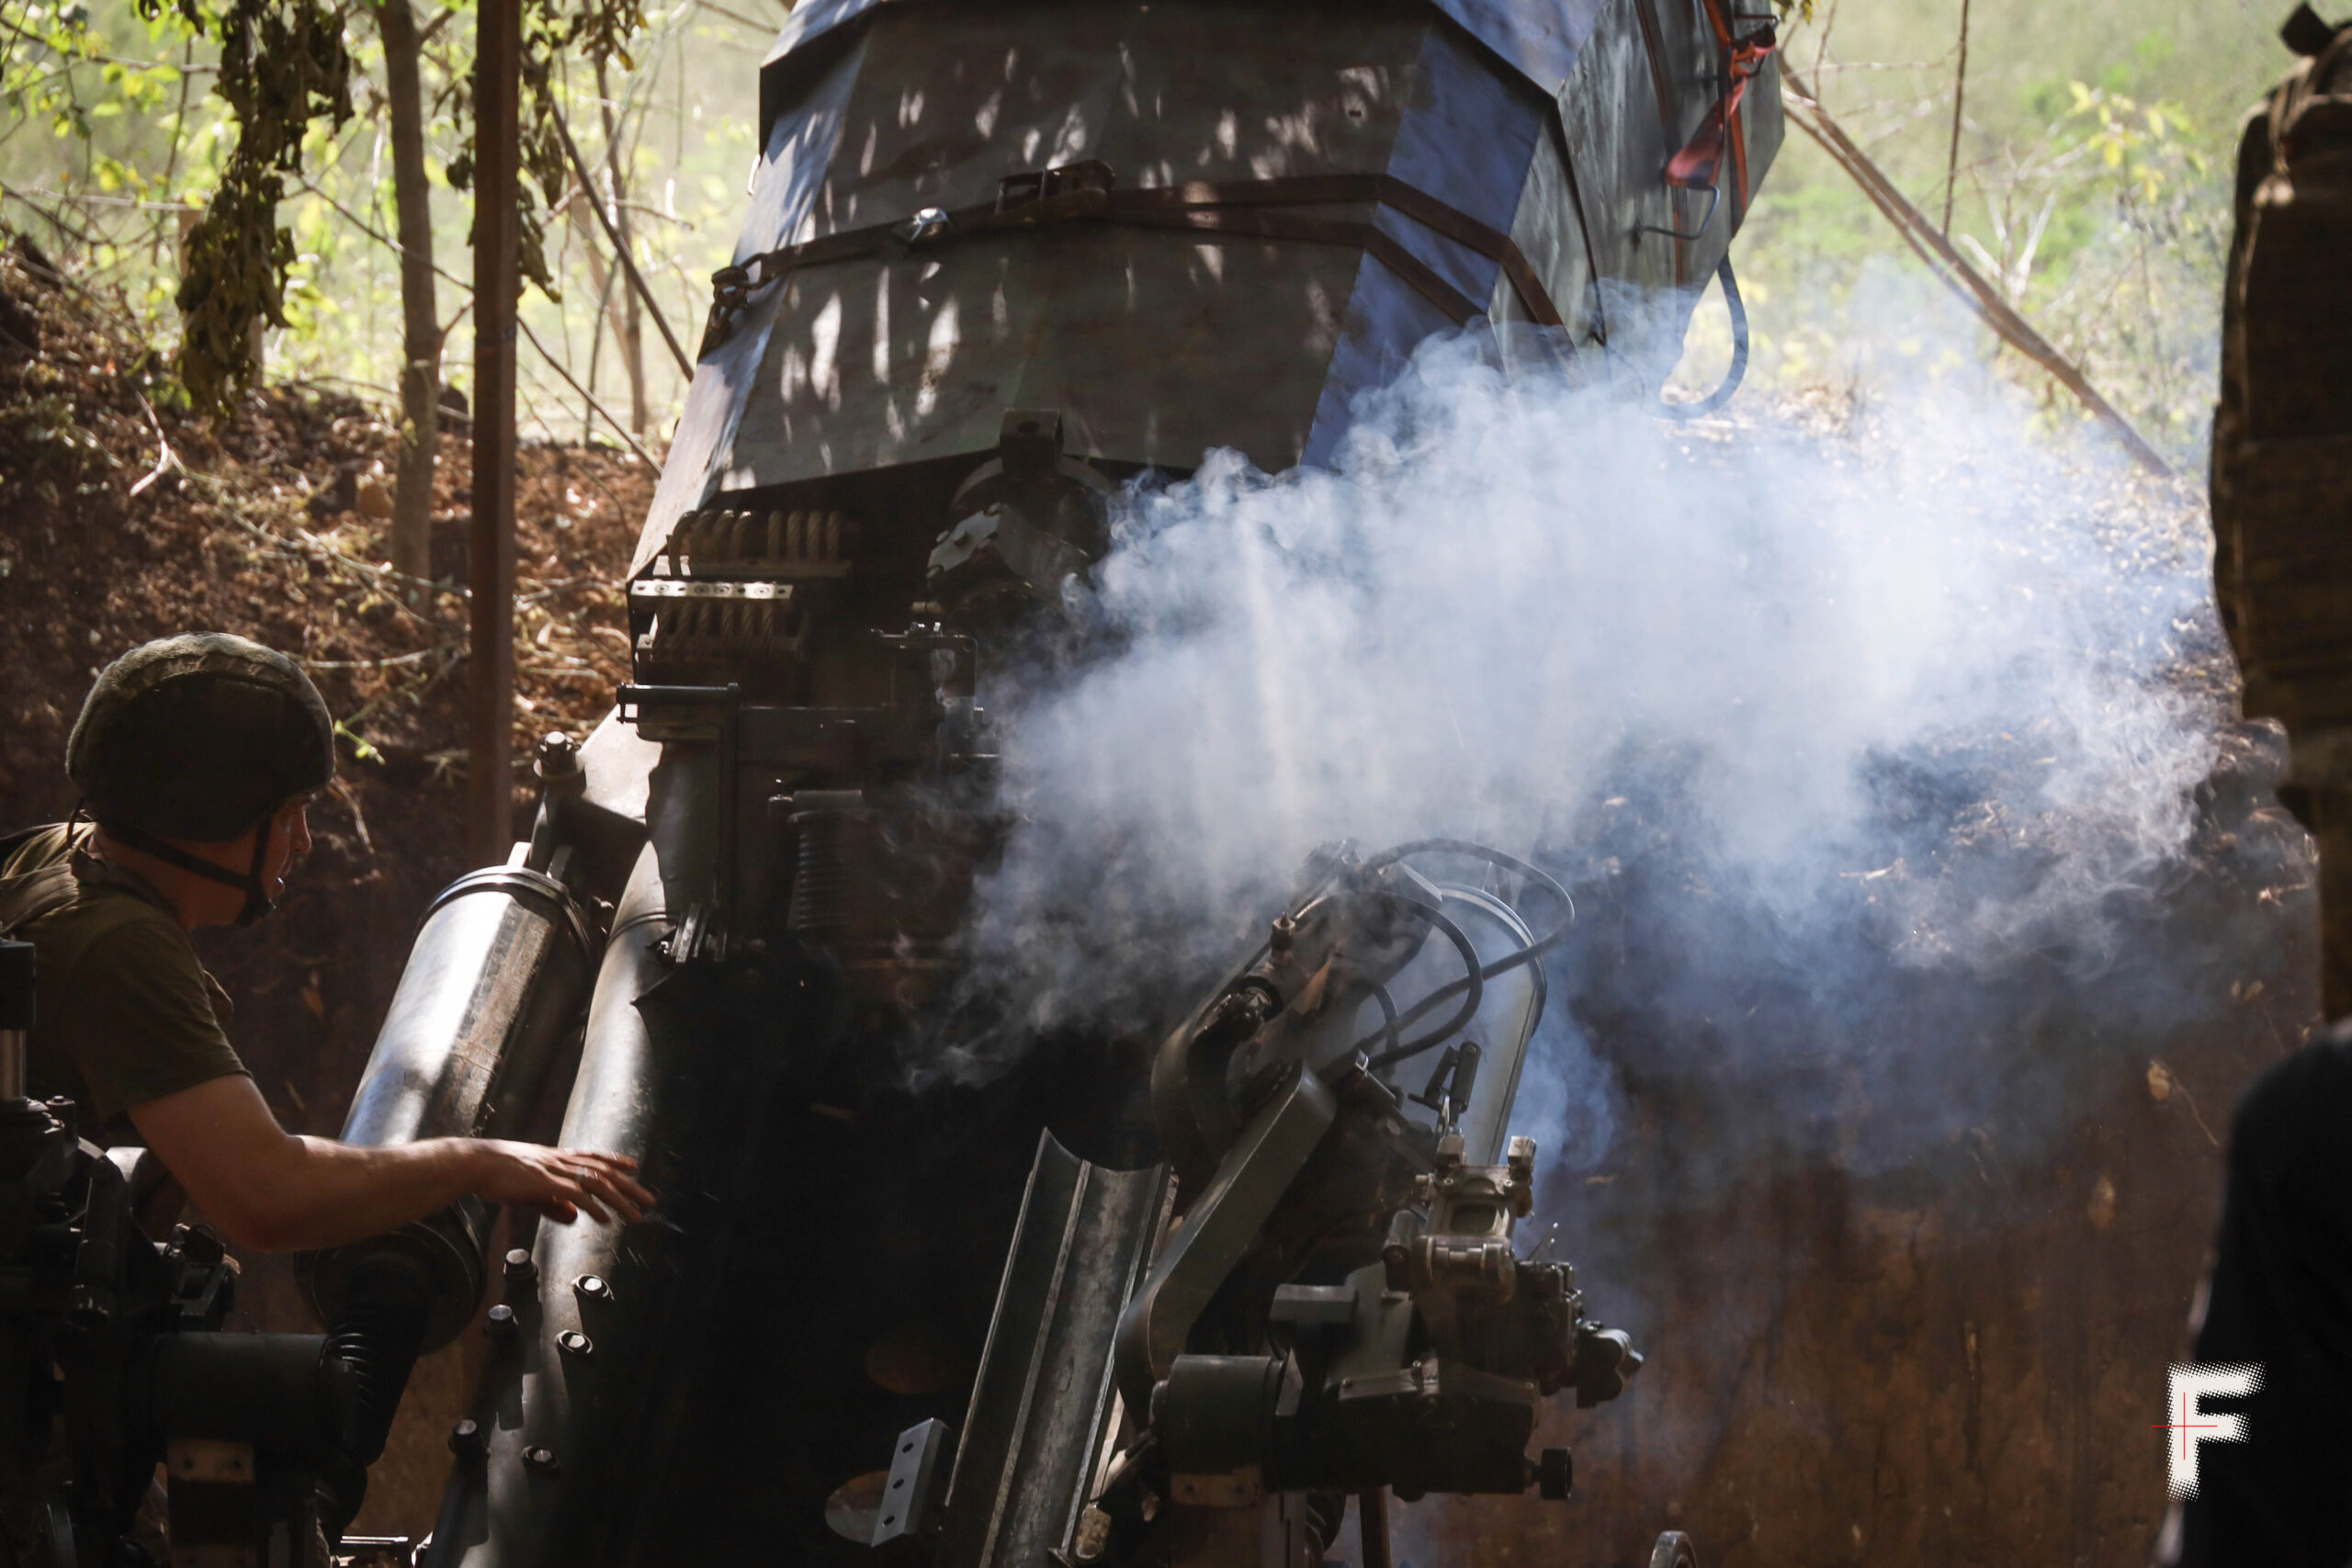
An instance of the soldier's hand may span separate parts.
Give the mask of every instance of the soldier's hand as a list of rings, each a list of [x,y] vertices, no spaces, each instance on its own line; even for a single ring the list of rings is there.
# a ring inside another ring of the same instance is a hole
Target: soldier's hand
[[[570,1224],[582,1212],[600,1224],[616,1215],[625,1223],[635,1223],[655,1203],[652,1193],[633,1178],[638,1162],[622,1156],[498,1140],[481,1140],[476,1142],[484,1168],[474,1188],[477,1195],[492,1202],[526,1207],[558,1223]]]

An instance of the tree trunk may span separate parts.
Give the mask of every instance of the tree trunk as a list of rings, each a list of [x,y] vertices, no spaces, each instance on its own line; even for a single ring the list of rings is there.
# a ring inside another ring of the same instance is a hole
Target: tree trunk
[[[385,54],[401,268],[402,316],[401,429],[390,551],[393,570],[414,579],[429,578],[433,490],[437,436],[442,331],[437,316],[418,32],[409,0],[374,0],[375,15]]]

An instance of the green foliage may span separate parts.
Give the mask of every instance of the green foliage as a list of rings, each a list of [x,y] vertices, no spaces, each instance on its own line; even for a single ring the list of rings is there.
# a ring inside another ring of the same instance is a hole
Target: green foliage
[[[568,0],[527,0],[532,67],[523,107],[537,147],[526,164],[526,258],[545,278],[522,301],[533,334],[518,364],[525,428],[548,434],[605,429],[561,378],[566,371],[612,409],[629,412],[628,356],[617,348],[628,285],[605,286],[611,250],[563,164],[548,107],[560,103],[591,174],[592,199],[622,206],[636,263],[673,324],[696,320],[741,218],[744,168],[756,130],[756,61],[786,10],[781,0],[667,0],[638,9]],[[243,129],[226,96],[212,90],[221,48],[218,28],[195,32],[170,0],[147,18],[132,5],[9,0],[0,6],[0,220],[33,232],[83,282],[133,317],[167,356],[177,352],[189,323],[174,304],[189,265],[191,234],[217,196]],[[402,337],[396,209],[375,0],[320,0],[342,10],[353,112],[348,121],[313,118],[273,216],[253,209],[241,226],[270,242],[265,263],[286,265],[277,318],[256,314],[267,378],[331,380],[389,400],[401,372]],[[446,378],[464,390],[470,356],[467,201],[443,187],[465,185],[473,137],[469,94],[479,0],[419,0],[427,168],[436,188],[432,256],[442,276]],[[673,417],[684,382],[647,326],[643,401],[653,420]],[[150,385],[150,399],[187,406],[186,390],[167,376]],[[201,0],[209,17],[226,0]]]
[[[174,15],[187,30],[218,40],[220,62],[214,86],[235,133],[201,215],[184,236],[181,281],[174,296],[184,321],[176,370],[189,395],[200,408],[224,408],[255,379],[251,332],[254,321],[309,330],[336,307],[300,264],[306,254],[278,214],[289,186],[332,142],[312,133],[339,130],[354,113],[354,6],[321,0],[138,0],[151,25]],[[529,181],[518,195],[519,257],[524,276],[554,300],[561,292],[542,243],[545,213],[565,200],[572,181],[557,127],[556,62],[570,51],[592,51],[628,63],[627,41],[646,25],[640,0],[525,0],[523,165]],[[0,95],[21,112],[47,112],[64,132],[88,137],[92,117],[156,109],[180,77],[166,65],[134,70],[118,62],[105,65],[110,95],[88,106],[62,71],[53,84],[0,82]],[[470,81],[453,77],[445,97],[461,144],[447,166],[450,184],[466,189],[473,168]],[[63,14],[51,18],[54,53],[96,59],[82,21]],[[98,188],[145,191],[148,184],[126,163],[109,156],[92,163]]]
[[[2081,139],[2142,202],[2157,203],[2170,187],[2177,188],[2185,177],[2208,173],[2210,163],[2188,139],[2197,134],[2197,129],[2178,104],[2157,103],[2143,106],[2120,92],[2105,87],[2093,88],[2078,81],[2068,84],[2074,99],[2068,118],[2081,127]]]
[[[634,65],[626,46],[647,25],[641,0],[581,0],[568,10],[561,0],[526,0],[522,17],[521,171],[528,178],[518,182],[518,270],[553,301],[562,298],[542,241],[544,215],[562,204],[572,186],[572,175],[558,127],[560,111],[556,70],[568,53],[616,61],[626,70]],[[469,127],[474,116],[470,83],[455,85],[448,100],[459,125]],[[454,188],[469,189],[476,161],[469,149],[451,161],[447,176]],[[530,183],[537,184],[541,197],[534,201]],[[469,146],[471,131],[461,131]]]
[[[0,42],[0,107],[19,122],[46,123],[54,136],[90,142],[95,123],[120,117],[153,114],[167,99],[183,74],[170,63],[120,59],[112,54],[108,39],[93,29],[88,7],[81,4],[26,6],[16,17],[0,17],[10,37]],[[113,184],[108,188],[145,188],[137,173],[119,160],[94,152],[94,163]]]
[[[572,175],[559,129],[560,112],[555,73],[558,62],[573,51],[589,60],[615,60],[626,70],[632,65],[626,45],[646,27],[641,0],[579,0],[575,9],[566,12],[559,0],[533,0],[523,12],[523,170],[537,182],[549,210],[566,199]],[[521,195],[521,268],[525,276],[553,299],[561,299],[539,240],[541,226],[526,186]]]
[[[288,177],[300,172],[307,133],[316,120],[338,128],[351,116],[353,61],[345,38],[345,13],[312,0],[176,0],[176,10],[187,28],[217,36],[221,51],[216,89],[236,119],[237,138],[221,170],[219,186],[186,240],[185,274],[175,298],[186,324],[176,367],[181,381],[198,407],[224,407],[255,379],[249,331],[256,319],[284,326],[288,275],[297,256],[292,234],[277,220]],[[154,20],[163,0],[141,0],[144,14]]]
[[[2199,461],[2213,394],[2221,274],[2229,225],[2228,178],[2236,118],[2290,62],[2267,22],[2236,9],[2170,0],[2078,0],[2058,8],[2027,0],[1973,0],[1965,103],[1955,147],[1953,119],[1961,0],[1922,6],[1817,6],[1811,20],[1790,17],[1781,48],[1846,130],[1930,218],[1940,217],[1951,188],[1950,241],[2167,454],[2187,466]],[[1955,343],[1966,344],[2047,405],[2053,423],[2078,417],[2064,392],[1961,316],[1849,178],[1800,134],[1790,135],[1734,251],[1751,308],[1758,380],[1858,385],[1896,360],[1911,373]],[[1689,379],[1703,386],[1728,346],[1714,306],[1705,309]],[[1940,316],[1950,323],[1925,334],[1920,323]]]

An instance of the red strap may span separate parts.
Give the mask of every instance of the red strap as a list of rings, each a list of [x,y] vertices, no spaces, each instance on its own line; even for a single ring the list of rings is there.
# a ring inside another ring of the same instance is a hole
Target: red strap
[[[1769,31],[1736,46],[1729,41],[1723,24],[1711,5],[1707,11],[1726,51],[1730,85],[1727,95],[1711,106],[1693,137],[1668,161],[1665,182],[1683,188],[1706,189],[1715,186],[1725,146],[1727,124],[1734,138],[1742,143],[1734,149],[1742,206],[1747,196],[1744,142],[1734,121],[1749,82],[1759,73],[1775,45]]]

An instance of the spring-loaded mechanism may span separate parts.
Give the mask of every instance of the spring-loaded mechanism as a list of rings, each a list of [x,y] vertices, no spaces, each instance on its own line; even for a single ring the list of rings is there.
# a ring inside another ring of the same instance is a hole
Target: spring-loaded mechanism
[[[856,846],[865,816],[862,791],[804,791],[794,795],[787,821],[795,845],[794,872],[787,913],[787,927],[808,942],[835,949],[837,958],[849,956],[838,950],[853,936],[856,923],[852,879]]]

